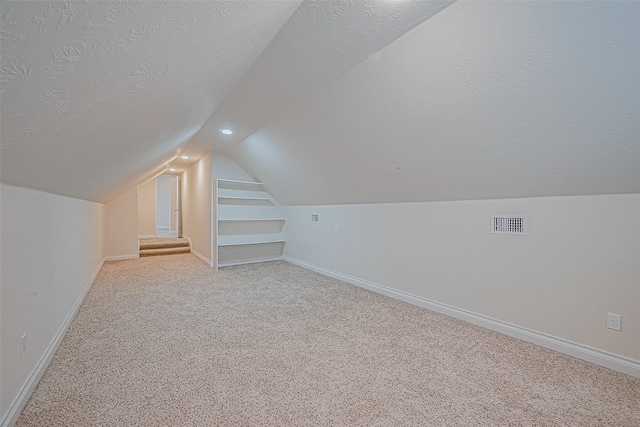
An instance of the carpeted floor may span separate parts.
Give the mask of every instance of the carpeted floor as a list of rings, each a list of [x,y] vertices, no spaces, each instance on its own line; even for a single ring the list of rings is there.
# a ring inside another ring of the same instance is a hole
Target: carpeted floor
[[[106,263],[48,368],[16,424],[20,426],[172,426],[237,425],[306,426],[529,425],[640,426],[640,380],[598,366],[361,289],[282,262],[229,267],[215,272],[189,254]]]

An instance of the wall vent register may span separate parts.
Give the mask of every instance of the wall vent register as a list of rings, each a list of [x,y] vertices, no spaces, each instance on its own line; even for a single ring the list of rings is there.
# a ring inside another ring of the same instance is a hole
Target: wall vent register
[[[527,215],[491,215],[491,233],[494,234],[519,235],[527,236]]]

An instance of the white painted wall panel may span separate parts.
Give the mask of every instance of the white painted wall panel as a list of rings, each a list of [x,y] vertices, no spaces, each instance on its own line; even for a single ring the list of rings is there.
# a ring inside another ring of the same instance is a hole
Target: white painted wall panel
[[[139,256],[138,233],[138,186],[136,185],[126,191],[110,201],[106,205],[105,213],[106,217],[105,232],[105,257],[114,259],[117,258],[131,258]]]
[[[447,202],[358,205],[301,206],[287,208],[285,255],[332,270],[465,310],[640,361],[640,285],[640,194],[627,195],[562,197]],[[528,214],[529,233],[527,237],[490,234],[490,216],[496,214]],[[622,314],[622,333],[605,329],[606,312]],[[321,215],[318,225],[311,222],[312,212]]]
[[[0,366],[1,380],[0,403],[0,420],[4,418],[12,403],[36,366],[101,264],[103,256],[104,205],[1,184],[1,213],[0,232],[1,264],[0,275],[1,313],[0,317],[1,339]],[[20,358],[20,338],[23,333],[27,334],[27,350]]]
[[[182,176],[182,219],[183,235],[191,238],[192,250],[204,257],[210,263],[212,259],[212,197],[213,187],[211,154],[209,153],[201,158],[184,172]]]
[[[156,232],[155,227],[155,207],[156,203],[155,186],[155,180],[151,180],[146,183],[138,187],[139,200],[138,203],[138,235],[145,236],[155,236]]]
[[[213,151],[211,156],[212,164],[212,179],[222,179],[242,181],[253,182],[255,181],[248,173],[241,168],[224,152],[217,152]]]

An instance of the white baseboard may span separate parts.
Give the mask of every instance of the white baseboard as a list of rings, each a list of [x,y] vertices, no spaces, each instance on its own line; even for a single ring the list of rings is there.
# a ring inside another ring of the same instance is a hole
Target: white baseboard
[[[104,261],[114,261],[131,259],[135,259],[140,257],[139,254],[131,254],[127,255],[113,256],[106,257],[105,256]]]
[[[32,393],[48,366],[55,353],[63,339],[70,325],[102,267],[105,261],[104,259],[99,265],[86,285],[65,319],[63,323],[55,334],[53,339],[31,373],[26,380],[17,396],[12,403],[5,417],[0,423],[0,427],[10,427],[14,425],[23,409],[26,405]]]
[[[188,240],[191,253],[207,264],[210,268],[214,268],[214,262],[210,260],[203,255],[193,249],[191,238],[188,236],[183,234],[182,237]]]
[[[281,256],[276,257],[269,257],[255,258],[244,260],[236,260],[224,262],[219,263],[218,267],[225,267],[230,266],[247,264],[265,262],[282,260]]]
[[[203,255],[191,248],[191,253],[193,254],[204,262],[212,268],[214,267],[214,263]]]
[[[331,270],[291,257],[283,256],[282,260],[336,279],[424,308],[459,319],[556,351],[602,366],[639,378],[640,378],[640,361],[631,359],[584,345],[522,327],[482,315],[454,307],[361,279]]]

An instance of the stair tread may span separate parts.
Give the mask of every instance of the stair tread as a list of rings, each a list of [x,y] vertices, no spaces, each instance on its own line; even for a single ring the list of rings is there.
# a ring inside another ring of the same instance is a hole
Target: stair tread
[[[180,248],[189,247],[189,243],[190,242],[186,241],[185,242],[165,243],[141,243],[140,245],[140,249],[143,250],[149,249],[172,248]]]
[[[162,248],[148,249],[140,250],[140,257],[152,256],[165,255],[170,255],[177,254],[190,253],[190,249],[187,245],[187,247],[167,248]]]

